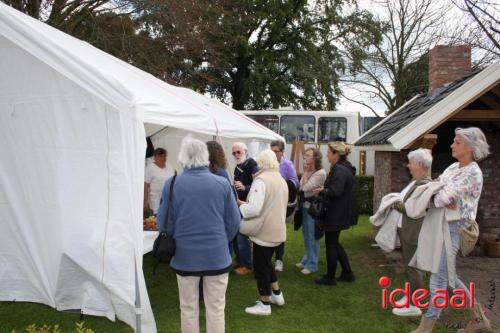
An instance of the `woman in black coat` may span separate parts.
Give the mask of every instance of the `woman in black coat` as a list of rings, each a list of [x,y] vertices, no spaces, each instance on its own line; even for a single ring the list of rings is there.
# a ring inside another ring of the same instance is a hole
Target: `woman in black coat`
[[[355,176],[356,169],[346,158],[350,151],[350,147],[343,142],[335,142],[328,145],[328,152],[327,156],[331,166],[331,169],[323,187],[313,190],[317,196],[321,194],[326,210],[326,215],[322,222],[322,225],[325,232],[325,239],[327,263],[327,273],[321,278],[315,281],[318,285],[336,285],[336,281],[354,282],[355,277],[351,269],[347,255],[339,240],[341,231],[349,228],[357,223],[358,213],[357,215],[356,200],[357,192]],[[342,268],[342,273],[336,280],[336,275],[337,261],[339,261]]]

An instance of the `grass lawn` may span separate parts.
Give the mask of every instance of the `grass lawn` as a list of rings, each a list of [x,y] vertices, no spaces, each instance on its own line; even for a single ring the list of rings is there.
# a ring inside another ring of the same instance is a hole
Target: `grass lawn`
[[[253,276],[241,277],[231,274],[226,299],[226,332],[333,332],[337,333],[372,332],[410,332],[418,326],[419,319],[394,317],[388,309],[381,309],[381,290],[378,284],[379,277],[384,275],[391,276],[394,286],[402,287],[405,276],[394,276],[390,268],[384,264],[386,260],[379,250],[371,248],[369,237],[371,229],[366,217],[362,217],[358,226],[342,233],[341,240],[347,252],[357,278],[355,283],[340,283],[334,287],[315,285],[314,280],[326,270],[323,243],[321,252],[320,272],[306,276],[302,275],[295,266],[303,254],[302,231],[295,232],[290,224],[285,252],[285,269],[279,276],[281,287],[284,293],[286,304],[280,308],[273,306],[271,317],[259,317],[248,315],[243,311],[245,307],[253,304],[258,298],[257,288]],[[178,307],[178,291],[174,273],[164,264],[154,277],[152,269],[154,261],[151,255],[145,255],[144,260],[144,269],[149,295],[159,332],[180,332],[180,313]],[[44,305],[28,303],[11,303],[1,302],[0,307],[0,333],[9,333],[14,329],[19,333],[31,324],[44,325],[59,325],[62,332],[74,332],[75,322],[80,320],[80,314],[58,312]],[[128,326],[120,322],[114,323],[104,318],[84,316],[85,326],[96,332],[133,332]],[[448,332],[455,331],[440,322],[435,332]],[[448,322],[455,322],[456,314],[451,313],[446,316]],[[204,328],[204,314],[202,313],[200,321]]]

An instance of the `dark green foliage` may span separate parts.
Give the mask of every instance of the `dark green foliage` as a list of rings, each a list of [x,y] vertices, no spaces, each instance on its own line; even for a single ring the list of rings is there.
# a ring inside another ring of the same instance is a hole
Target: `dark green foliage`
[[[373,20],[371,15],[365,11],[347,10],[356,1],[348,0],[324,0],[312,2],[301,0],[232,0],[202,0],[195,2],[182,2],[147,0],[142,6],[143,10],[138,18],[149,31],[155,31],[154,40],[163,40],[167,54],[171,54],[173,62],[181,65],[178,70],[182,80],[177,76],[169,76],[176,82],[203,92],[207,92],[237,109],[261,109],[292,105],[297,108],[334,110],[337,102],[339,76],[344,70],[344,62],[335,44],[348,39],[373,40],[373,33],[367,31]]]
[[[374,176],[356,176],[357,181],[358,185],[358,198],[357,196],[358,203],[358,213],[360,214],[373,215],[373,205],[374,183]]]
[[[28,14],[87,42],[172,84],[188,87],[203,93],[207,92],[237,109],[254,109],[277,108],[291,105],[298,109],[335,110],[339,93],[339,78],[345,70],[344,60],[337,45],[344,45],[354,40],[363,46],[380,39],[380,33],[371,13],[357,9],[356,0],[209,0],[187,1],[159,0],[91,0],[83,2],[72,1],[1,0]]]

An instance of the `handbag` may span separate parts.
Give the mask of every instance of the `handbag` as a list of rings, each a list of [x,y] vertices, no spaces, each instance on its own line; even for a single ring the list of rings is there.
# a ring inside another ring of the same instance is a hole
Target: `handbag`
[[[153,269],[153,274],[156,274],[156,269],[159,263],[169,263],[172,257],[175,256],[176,245],[175,240],[172,235],[167,234],[167,233],[162,231],[156,239],[153,245],[153,249],[152,253],[154,257],[157,261]],[[173,188],[177,175],[175,174],[170,185],[169,196],[169,204],[167,210],[167,224],[172,223],[171,218],[171,209],[173,193]]]
[[[302,207],[303,209],[303,204],[305,200],[303,191],[299,191],[297,196],[298,202],[297,204],[297,208],[294,215],[294,231],[298,231],[302,226],[303,222],[303,212]]]
[[[321,195],[313,200],[310,205],[308,209],[308,213],[313,217],[317,219],[323,219],[326,215],[326,207],[324,197],[322,193]]]
[[[260,215],[256,217],[248,219],[243,219],[240,225],[240,229],[239,232],[244,235],[252,237],[257,235],[262,227],[264,223],[264,216],[263,218],[264,206],[263,208]],[[277,195],[276,194],[272,202],[267,206],[265,207],[273,206],[276,200],[279,196]],[[282,190],[275,192],[278,194]]]
[[[469,227],[461,227],[459,232],[460,238],[460,251],[464,257],[465,256],[469,255],[473,250],[478,239],[479,235],[479,228],[478,223],[474,221]]]
[[[303,213],[301,209],[297,209],[295,212],[294,217],[294,229],[295,231],[299,230],[302,226],[303,220]]]

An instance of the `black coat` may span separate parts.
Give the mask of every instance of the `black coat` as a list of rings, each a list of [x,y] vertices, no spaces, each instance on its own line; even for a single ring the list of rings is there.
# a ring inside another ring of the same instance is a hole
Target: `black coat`
[[[333,166],[324,184],[323,199],[327,208],[326,212],[326,216],[323,221],[323,227],[325,231],[330,232],[346,229],[353,225],[357,224],[358,213],[357,212],[357,186],[355,177],[354,177],[356,169],[347,161],[340,161]]]

